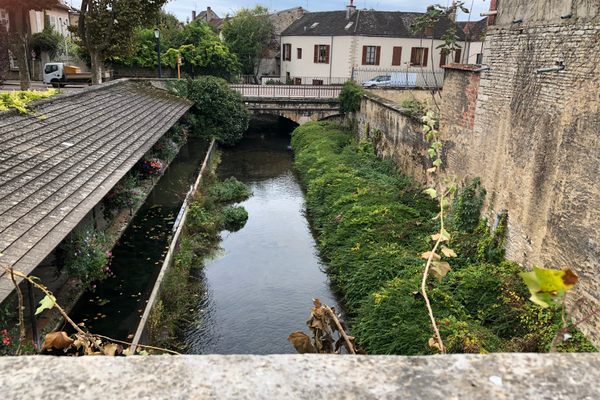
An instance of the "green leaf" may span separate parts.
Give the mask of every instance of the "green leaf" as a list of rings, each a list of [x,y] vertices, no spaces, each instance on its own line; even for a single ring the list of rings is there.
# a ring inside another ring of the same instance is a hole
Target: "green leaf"
[[[436,190],[432,188],[427,188],[429,189],[424,190],[424,193],[428,194],[432,199],[435,199],[437,196],[437,192]]]
[[[436,153],[435,149],[431,148],[430,147],[427,151],[430,158],[434,158],[436,155]]]
[[[433,165],[434,166],[439,168],[442,164],[442,160],[438,158],[439,159],[437,159],[432,163]]]
[[[446,229],[442,229],[440,233],[441,235],[441,240],[444,241],[448,241],[452,238]]]
[[[578,279],[576,275],[569,269],[563,270],[557,270],[534,267],[533,271],[520,273],[521,277],[528,288],[531,294],[530,300],[544,308],[548,307],[552,303],[556,303],[561,301],[566,292],[572,288],[577,283]]]
[[[50,295],[46,295],[40,302],[40,306],[36,309],[35,315],[41,314],[44,310],[48,309],[52,309],[56,303],[56,299],[54,296]]]

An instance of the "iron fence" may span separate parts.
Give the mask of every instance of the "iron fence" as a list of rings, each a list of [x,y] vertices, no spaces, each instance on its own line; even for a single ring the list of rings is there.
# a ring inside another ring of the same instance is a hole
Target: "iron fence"
[[[341,90],[341,86],[326,86],[318,85],[314,86],[304,85],[254,85],[234,84],[229,87],[246,97],[258,97],[281,98],[332,98],[330,99],[338,98]]]
[[[438,89],[443,86],[444,74],[443,70],[436,71],[428,70],[425,68],[412,67],[401,69],[354,69],[352,73],[352,80],[364,86],[369,82],[374,86],[400,88],[408,89],[413,88]],[[372,81],[378,77],[386,77],[389,79],[375,83]]]

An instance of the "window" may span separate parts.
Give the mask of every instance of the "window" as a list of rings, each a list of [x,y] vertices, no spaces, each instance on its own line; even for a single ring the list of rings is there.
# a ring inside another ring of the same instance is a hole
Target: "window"
[[[283,60],[286,61],[291,61],[291,44],[284,44],[283,47]]]
[[[401,55],[402,47],[393,47],[392,62],[392,66],[400,66],[401,64]]]
[[[411,66],[423,66],[423,67],[427,66],[428,56],[428,50],[430,49],[423,47],[413,47],[411,50],[411,60],[410,62]]]
[[[314,86],[319,86],[323,85],[323,80],[317,79],[313,79],[312,84]]]
[[[362,65],[379,65],[381,48],[380,46],[363,46],[362,61]]]
[[[454,53],[454,62],[457,63],[461,63],[461,49],[456,49]]]
[[[302,48],[297,48],[297,59],[302,59]]]
[[[296,77],[295,79],[294,77],[294,85],[301,85],[302,83],[302,78],[300,78]]]
[[[314,48],[314,63],[322,63],[329,64],[330,46],[328,45],[315,45]]]
[[[483,53],[478,53],[476,56],[476,64],[483,64]]]
[[[440,62],[439,66],[441,67],[445,65],[446,65],[447,61],[447,56],[443,49],[440,53]]]
[[[44,72],[47,74],[49,74],[58,71],[58,65],[55,65],[49,64],[45,66]]]

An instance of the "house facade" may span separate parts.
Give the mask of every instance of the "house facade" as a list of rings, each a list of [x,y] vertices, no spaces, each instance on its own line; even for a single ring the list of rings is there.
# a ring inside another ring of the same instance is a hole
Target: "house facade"
[[[449,19],[440,20],[435,27],[421,32],[412,32],[411,27],[423,13],[358,10],[351,3],[345,11],[337,11],[306,13],[283,32],[281,36],[281,79],[300,84],[333,84],[342,82],[352,78],[358,81],[363,81],[384,73],[393,71],[417,74],[418,78],[441,83],[443,79],[443,65],[453,62],[462,62],[464,48],[445,56],[437,47],[443,43],[441,39],[444,34],[455,22]],[[465,42],[465,35],[462,29],[457,29],[457,36],[461,42]]]
[[[456,23],[458,27],[465,35],[465,41],[461,45],[464,50],[461,57],[461,63],[466,64],[484,64],[484,52],[485,36],[487,28],[487,18],[485,18],[475,22],[464,21],[460,21]]]

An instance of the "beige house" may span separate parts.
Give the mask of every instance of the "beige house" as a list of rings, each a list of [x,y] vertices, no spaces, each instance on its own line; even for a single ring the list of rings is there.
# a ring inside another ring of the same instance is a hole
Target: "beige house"
[[[461,62],[463,49],[445,57],[437,47],[443,43],[441,37],[455,22],[448,19],[440,21],[433,29],[415,33],[411,32],[411,26],[422,13],[358,10],[351,3],[345,11],[338,11],[306,13],[281,34],[281,79],[299,84],[333,84],[342,82],[352,78],[360,82],[381,74],[395,71],[409,74],[417,77],[419,86],[437,84],[443,81],[443,65],[452,62]],[[464,43],[465,37],[463,30],[457,28],[457,35],[460,41]]]

